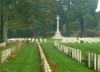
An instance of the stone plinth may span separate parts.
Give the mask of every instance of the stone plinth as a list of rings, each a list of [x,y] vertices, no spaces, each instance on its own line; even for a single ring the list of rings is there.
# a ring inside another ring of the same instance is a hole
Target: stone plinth
[[[53,39],[62,39],[64,37],[62,36],[61,35],[60,31],[56,31],[55,34],[55,36],[53,36]]]

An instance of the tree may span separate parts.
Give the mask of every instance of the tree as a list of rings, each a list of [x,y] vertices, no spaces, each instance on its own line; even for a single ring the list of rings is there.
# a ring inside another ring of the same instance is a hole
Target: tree
[[[56,6],[58,10],[60,8],[60,12],[59,10],[56,11],[60,13],[58,14],[62,14],[60,16],[63,18],[65,15],[65,20],[63,21],[66,25],[67,29],[67,35],[69,35],[73,33],[76,27],[75,27],[71,29],[71,27],[76,23],[74,22],[78,21],[77,32],[81,31],[80,32],[80,36],[83,37],[84,36],[85,38],[86,34],[86,27],[88,29],[92,29],[96,27],[98,25],[95,23],[98,23],[96,16],[97,12],[96,14],[95,10],[97,7],[98,0],[58,0],[57,3],[59,3],[58,6]]]
[[[8,23],[10,31],[13,31],[14,33],[14,35],[16,31],[16,34],[18,30],[29,30],[35,33],[32,35],[36,35],[37,37],[39,36],[35,34],[40,33],[38,34],[45,33],[42,35],[46,35],[46,34],[49,30],[53,21],[52,16],[53,11],[54,7],[56,1],[54,0],[46,1],[48,0],[41,0],[43,1],[39,0],[38,1],[36,0],[23,0],[25,1],[21,0],[18,0],[17,3],[18,4],[13,4],[12,2],[11,11],[14,13],[11,13],[10,17],[9,15],[9,25]],[[14,30],[11,29],[11,27],[15,27]]]
[[[3,17],[3,0],[1,0],[0,3],[1,7],[0,5],[1,9],[0,14],[1,19],[0,22],[1,20],[0,27],[0,43],[3,42],[3,28],[4,24],[3,19],[4,15]]]

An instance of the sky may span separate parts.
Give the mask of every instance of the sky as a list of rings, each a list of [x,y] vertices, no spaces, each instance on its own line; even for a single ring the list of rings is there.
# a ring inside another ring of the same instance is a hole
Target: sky
[[[98,5],[96,11],[97,12],[99,12],[100,10],[100,0],[98,1]]]

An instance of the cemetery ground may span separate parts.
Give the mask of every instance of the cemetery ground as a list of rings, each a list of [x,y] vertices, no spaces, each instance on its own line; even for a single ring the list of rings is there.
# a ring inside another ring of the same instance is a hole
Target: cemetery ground
[[[21,50],[20,51],[18,55],[10,61],[9,61],[2,63],[2,72],[40,72],[40,68],[41,62],[40,61],[39,52],[37,46],[37,44],[35,44],[31,43],[33,44],[28,44],[25,46],[26,47]]]
[[[57,50],[54,45],[54,41],[52,39],[50,42],[50,40],[46,43],[42,43],[42,47],[48,52],[45,52],[49,54],[47,54],[48,56],[48,60],[51,62],[55,63],[57,66],[58,71],[61,72],[95,72],[87,67],[86,66],[84,63],[80,63],[76,61],[71,58],[70,58],[66,55]]]
[[[14,46],[18,44],[19,43],[7,43],[5,47],[4,48],[0,48],[0,51],[2,51],[6,49]]]
[[[26,44],[22,50],[20,50],[16,56],[10,61],[6,61],[3,63],[2,63],[1,67],[2,65],[2,72],[41,72],[41,66],[42,68],[41,63],[42,65],[41,60],[39,55],[38,44],[36,43],[32,43],[30,44]],[[46,55],[48,62],[52,64],[52,63],[56,65],[55,67],[58,71],[59,72],[94,72],[94,71],[86,66],[86,63],[82,62],[81,63],[69,57],[65,54],[59,51],[54,45],[55,40],[48,39],[46,42],[42,42],[40,43],[44,52],[45,56]],[[100,46],[99,43],[79,43],[71,44],[73,43],[69,43],[67,44],[63,44],[65,45],[82,50],[82,54],[84,54],[87,50],[93,52],[97,54],[100,54],[100,48],[99,50]],[[52,70],[52,67],[51,68]]]
[[[91,52],[97,54],[99,54],[100,56],[100,43],[62,43],[63,45],[71,47],[78,49],[82,51],[82,55],[83,55],[87,52]]]

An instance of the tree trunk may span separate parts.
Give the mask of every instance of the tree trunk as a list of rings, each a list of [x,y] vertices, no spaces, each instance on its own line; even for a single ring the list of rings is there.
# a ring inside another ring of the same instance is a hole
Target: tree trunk
[[[80,19],[80,27],[81,25],[80,30],[80,37],[86,37],[87,36],[87,32],[86,23],[81,17]]]
[[[5,17],[4,15],[4,19],[3,30],[3,41],[6,42],[7,40],[8,27],[8,15],[6,15]]]
[[[66,33],[68,37],[69,35],[70,37],[71,33],[70,27],[69,29],[67,25],[67,30]]]
[[[35,41],[37,37],[38,39],[38,32],[34,32],[34,35]]]
[[[86,25],[86,21],[84,21],[84,25],[83,26],[84,30],[83,37],[87,37],[87,30]]]
[[[1,17],[0,30],[0,43],[3,42],[3,27],[4,23],[3,18],[3,0],[1,0],[0,5],[1,3]]]
[[[47,35],[46,31],[43,31],[43,38],[46,38],[46,34]]]
[[[84,35],[84,22],[81,16],[80,18],[80,33],[79,37],[83,37]]]
[[[4,25],[3,32],[3,41],[6,42],[7,40],[8,28],[7,24],[8,20],[7,21]]]

